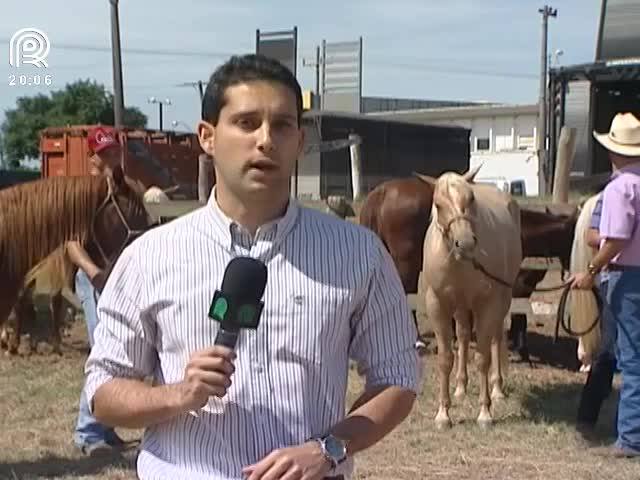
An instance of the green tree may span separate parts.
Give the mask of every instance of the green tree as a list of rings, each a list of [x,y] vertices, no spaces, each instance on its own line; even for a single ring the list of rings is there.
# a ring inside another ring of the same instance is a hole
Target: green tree
[[[43,94],[30,97],[21,97],[17,99],[16,108],[5,112],[6,118],[1,127],[5,155],[10,166],[17,167],[24,157],[35,158],[39,157],[39,133],[43,128],[79,124],[95,124],[114,125],[113,102],[113,95],[105,90],[104,86],[89,80],[80,80],[67,85],[64,89],[51,92],[50,97]],[[148,117],[136,107],[126,107],[124,114],[124,122],[128,127],[139,128],[146,128]]]

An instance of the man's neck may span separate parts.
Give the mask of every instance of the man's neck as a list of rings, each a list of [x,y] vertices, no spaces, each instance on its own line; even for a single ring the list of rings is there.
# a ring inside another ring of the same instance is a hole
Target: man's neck
[[[629,167],[640,166],[640,157],[635,157],[625,158],[617,157],[612,163],[612,171],[618,171]]]
[[[249,231],[253,237],[259,227],[281,217],[285,214],[289,200],[289,196],[288,191],[282,192],[273,192],[266,198],[259,196],[249,199],[239,198],[227,189],[220,185],[216,185],[215,194],[215,199],[218,206],[225,215]]]

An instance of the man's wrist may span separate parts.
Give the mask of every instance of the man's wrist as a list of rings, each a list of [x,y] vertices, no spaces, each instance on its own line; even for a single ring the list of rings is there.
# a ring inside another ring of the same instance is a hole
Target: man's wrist
[[[320,437],[313,438],[312,440],[315,441],[323,456],[333,470],[345,461],[346,461],[349,455],[346,440],[339,438],[332,434],[327,434]]]
[[[319,455],[320,463],[324,464],[329,472],[334,469],[334,463],[330,457],[325,452],[319,439],[318,438],[314,438],[309,441],[317,451]]]

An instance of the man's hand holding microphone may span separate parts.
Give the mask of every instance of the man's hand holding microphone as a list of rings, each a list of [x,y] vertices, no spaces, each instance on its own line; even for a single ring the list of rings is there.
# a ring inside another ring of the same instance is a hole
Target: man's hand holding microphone
[[[219,323],[219,329],[213,346],[196,352],[191,357],[185,369],[184,380],[179,386],[180,397],[186,410],[197,416],[197,411],[204,407],[212,396],[220,398],[225,396],[232,382],[231,378],[235,370],[234,362],[236,355],[234,350],[240,330],[244,328],[257,329],[263,305],[261,299],[265,290],[267,278],[267,268],[261,261],[248,257],[236,257],[229,262],[225,271],[221,289],[216,291],[210,307],[209,317]]]

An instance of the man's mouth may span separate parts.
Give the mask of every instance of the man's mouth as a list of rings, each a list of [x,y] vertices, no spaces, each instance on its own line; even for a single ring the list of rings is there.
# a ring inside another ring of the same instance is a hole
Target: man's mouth
[[[263,159],[259,160],[253,161],[248,164],[248,169],[256,169],[264,171],[270,171],[278,169],[279,165],[271,160]]]

